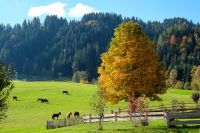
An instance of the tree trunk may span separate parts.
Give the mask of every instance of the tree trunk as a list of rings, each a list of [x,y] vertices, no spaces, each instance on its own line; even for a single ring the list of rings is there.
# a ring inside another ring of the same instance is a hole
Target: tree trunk
[[[104,115],[102,114],[100,114],[99,122],[99,126],[98,130],[102,130],[103,128],[103,119]]]

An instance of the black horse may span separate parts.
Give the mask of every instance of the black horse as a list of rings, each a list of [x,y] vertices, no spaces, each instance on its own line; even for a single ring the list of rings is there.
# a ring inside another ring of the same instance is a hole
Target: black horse
[[[55,113],[52,115],[52,119],[54,119],[56,116],[57,120],[60,114],[61,116],[61,112],[57,113]]]
[[[42,103],[49,103],[48,99],[44,98],[38,98],[37,101],[40,101]]]
[[[66,94],[68,95],[69,94],[68,91],[64,91],[61,93]]]
[[[75,118],[79,117],[80,113],[78,112],[74,112],[74,116]]]
[[[48,99],[44,98],[41,98],[40,102],[41,100],[41,103],[49,103]]]
[[[13,100],[16,100],[17,102],[17,96],[13,96]]]

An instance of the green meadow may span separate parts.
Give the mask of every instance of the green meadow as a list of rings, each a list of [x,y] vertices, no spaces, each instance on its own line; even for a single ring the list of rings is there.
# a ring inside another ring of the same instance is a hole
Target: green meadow
[[[0,133],[23,133],[36,132],[34,133],[43,132],[58,132],[56,133],[65,132],[96,132],[97,123],[89,124],[83,124],[56,129],[46,130],[46,120],[50,120],[53,113],[62,112],[61,118],[66,117],[67,112],[79,111],[81,115],[93,114],[92,110],[90,109],[89,102],[91,100],[91,96],[96,92],[97,86],[92,84],[83,84],[71,82],[56,82],[52,81],[46,82],[29,82],[15,81],[15,87],[10,95],[9,100],[9,108],[7,113],[8,117],[4,120],[0,122]],[[130,122],[105,122],[103,132],[138,132],[142,131],[147,132],[175,132],[181,130],[185,132],[189,132],[190,131],[195,132],[199,132],[199,127],[190,128],[182,129],[173,129],[167,130],[165,127],[165,122],[161,120],[155,120],[150,122],[150,126],[143,128],[132,129]],[[163,100],[162,102],[149,102],[149,106],[159,106],[161,103],[166,104],[170,104],[172,99],[176,99],[180,101],[191,102],[190,98],[193,91],[188,90],[184,90],[168,89],[167,93],[161,96]],[[106,113],[110,113],[110,109],[118,109],[119,107],[123,109],[127,109],[127,103],[123,101],[115,105],[107,104],[106,109]],[[36,98],[47,98],[50,102],[47,104],[38,102]],[[11,97],[15,95],[18,97],[18,101],[13,101]],[[62,94],[63,89],[69,91],[69,95]]]

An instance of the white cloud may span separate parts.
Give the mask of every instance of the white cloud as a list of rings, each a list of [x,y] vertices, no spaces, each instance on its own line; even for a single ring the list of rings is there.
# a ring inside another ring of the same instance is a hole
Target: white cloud
[[[100,12],[93,7],[91,7],[87,5],[81,4],[83,3],[78,3],[76,6],[70,9],[69,10],[69,11],[67,15],[70,17],[78,18],[83,16],[83,15],[94,12]]]
[[[32,17],[46,15],[57,15],[59,17],[64,17],[66,13],[64,9],[66,5],[65,3],[57,2],[53,3],[52,3],[46,6],[31,7],[29,10],[28,15]]]

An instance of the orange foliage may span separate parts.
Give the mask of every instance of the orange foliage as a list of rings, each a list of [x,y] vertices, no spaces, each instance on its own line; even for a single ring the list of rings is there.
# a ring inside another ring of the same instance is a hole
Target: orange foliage
[[[154,98],[154,99],[158,98],[157,94],[163,94],[166,90],[164,89],[165,85],[164,74],[164,69],[163,64],[158,61],[158,56],[153,46],[148,38],[145,34],[141,29],[139,25],[135,23],[130,21],[125,23],[120,24],[118,28],[115,29],[114,37],[110,43],[110,47],[108,52],[102,54],[102,63],[98,70],[100,75],[99,80],[100,85],[105,89],[105,100],[112,103],[116,103],[125,98],[130,97],[136,94],[143,95],[147,97]]]
[[[170,44],[172,44],[172,45],[177,43],[177,40],[175,35],[172,35],[170,38]]]

